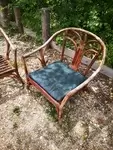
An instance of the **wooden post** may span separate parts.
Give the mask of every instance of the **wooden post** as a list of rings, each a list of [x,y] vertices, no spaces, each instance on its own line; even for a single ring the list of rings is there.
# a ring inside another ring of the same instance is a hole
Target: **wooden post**
[[[15,21],[18,28],[18,31],[23,34],[24,32],[23,26],[21,21],[21,17],[20,8],[18,7],[14,7],[14,9]]]
[[[50,12],[49,8],[42,8],[42,35],[43,43],[47,41],[49,39],[50,35]]]
[[[8,0],[0,0],[0,24],[4,27],[8,27],[9,22],[8,21]]]

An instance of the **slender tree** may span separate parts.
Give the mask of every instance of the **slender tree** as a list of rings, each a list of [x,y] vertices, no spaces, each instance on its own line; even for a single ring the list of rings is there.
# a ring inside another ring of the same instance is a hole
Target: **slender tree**
[[[3,27],[7,27],[8,23],[8,6],[9,0],[0,0],[0,23]]]

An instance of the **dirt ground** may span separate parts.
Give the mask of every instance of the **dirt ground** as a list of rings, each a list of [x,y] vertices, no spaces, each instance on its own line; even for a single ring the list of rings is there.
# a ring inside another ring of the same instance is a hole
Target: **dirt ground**
[[[16,80],[9,78],[5,78],[0,81],[0,150],[113,150],[113,80],[103,75],[99,74],[94,80],[89,83],[87,91],[82,91],[76,95],[71,99],[67,103],[64,108],[62,120],[60,124],[57,121],[57,116],[54,108],[38,91],[31,87],[29,91],[24,87]],[[26,36],[21,37],[21,36],[17,34],[11,37],[10,38],[12,42],[18,49],[18,59],[19,71],[23,79],[25,79],[23,67],[22,62],[20,58],[22,54],[31,51],[37,47],[34,41]],[[29,64],[31,68],[31,70],[34,65],[38,65],[38,61],[30,60]],[[4,47],[4,41],[2,44],[2,38],[0,41],[0,54],[4,54],[2,47]],[[50,57],[54,53],[48,52],[47,57]]]

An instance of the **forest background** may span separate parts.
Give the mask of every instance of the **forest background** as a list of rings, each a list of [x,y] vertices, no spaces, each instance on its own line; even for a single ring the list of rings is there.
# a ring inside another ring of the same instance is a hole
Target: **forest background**
[[[37,38],[41,40],[41,33],[42,29],[41,24],[41,12],[42,8],[46,8],[45,7],[50,9],[51,18],[50,22],[51,34],[62,28],[67,27],[78,27],[83,28],[92,32],[102,38],[102,39],[105,43],[107,47],[107,52],[106,63],[109,67],[113,68],[113,0],[84,0],[0,0],[0,10],[5,12],[8,13],[8,21],[13,21],[14,19],[14,13],[13,8],[18,6],[21,10],[22,22],[24,26],[29,28],[36,32],[37,34]]]

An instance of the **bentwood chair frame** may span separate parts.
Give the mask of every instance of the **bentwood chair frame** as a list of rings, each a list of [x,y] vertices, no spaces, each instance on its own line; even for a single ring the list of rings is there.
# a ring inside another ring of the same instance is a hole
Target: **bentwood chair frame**
[[[4,37],[6,44],[6,48],[5,52],[6,50],[5,56],[1,55],[0,56],[0,79],[5,78],[3,77],[8,77],[10,76],[16,78],[23,84],[25,83],[23,81],[19,74],[18,70],[17,59],[17,50],[12,44],[8,37],[2,28],[0,28],[0,33],[2,36],[3,39]],[[10,53],[11,49],[14,53],[14,58],[12,63],[10,56]]]
[[[65,104],[71,97],[83,88],[86,87],[89,82],[98,74],[101,69],[103,64],[104,64],[106,53],[106,47],[104,43],[99,37],[92,33],[83,29],[79,28],[69,27],[71,28],[65,28],[60,30],[54,34],[42,45],[32,52],[29,53],[22,56],[22,58],[24,65],[27,82],[27,86],[33,85],[34,86],[56,107],[56,110],[58,114],[58,119],[62,118],[61,117],[62,111]],[[60,35],[61,33],[63,38],[62,41],[62,45],[60,45],[61,56],[59,57],[61,62],[63,62],[65,59],[66,42],[69,41],[74,45],[74,49],[75,51],[72,60],[71,64],[69,66],[72,70],[77,71],[79,71],[79,69],[83,56],[83,55],[88,56],[91,54],[91,58],[92,58],[90,62],[86,68],[85,71],[83,71],[82,75],[87,76],[87,79],[76,87],[67,92],[64,96],[60,101],[58,101],[52,96],[39,84],[30,77],[27,63],[26,62],[27,58],[28,59],[36,53],[38,53],[39,51],[40,56],[41,57],[37,56],[41,63],[43,68],[45,69],[48,65],[46,60],[45,59],[44,55],[45,51],[49,48],[50,44],[52,48],[52,46],[55,41],[56,37]],[[99,62],[100,63],[97,68],[92,74],[88,76],[89,71],[90,73],[91,68],[97,59],[100,59]]]

